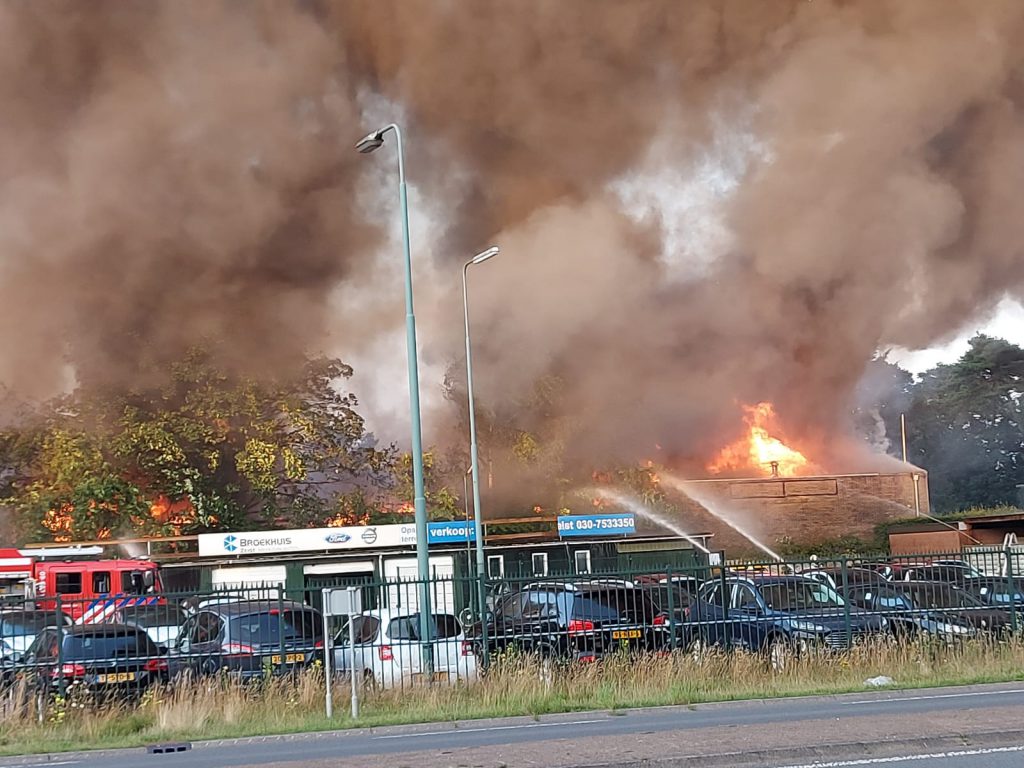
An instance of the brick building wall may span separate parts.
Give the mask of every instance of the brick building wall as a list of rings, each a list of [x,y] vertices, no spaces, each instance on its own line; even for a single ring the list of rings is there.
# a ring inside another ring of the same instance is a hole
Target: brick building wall
[[[918,505],[922,514],[930,514],[926,472],[919,470],[911,473],[839,475],[806,478],[771,478],[693,481],[685,485],[689,496],[672,497],[682,507],[680,522],[684,528],[715,533],[714,547],[728,550],[751,550],[751,543],[719,518],[707,511],[710,507],[759,538],[769,546],[785,541],[807,544],[848,535],[869,538],[873,536],[875,526],[885,521],[913,516]],[[914,474],[918,475],[918,497],[915,501]]]

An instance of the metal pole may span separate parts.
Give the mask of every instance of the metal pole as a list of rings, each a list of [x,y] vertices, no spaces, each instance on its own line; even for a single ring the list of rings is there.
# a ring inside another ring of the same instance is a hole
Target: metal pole
[[[463,270],[463,287],[468,400],[471,449],[471,465],[474,509],[474,515],[477,580],[477,605],[481,628],[483,653],[487,656],[485,587],[486,571],[483,536],[482,511],[480,492],[478,450],[472,368],[472,355],[468,298],[468,268],[475,260],[471,260],[465,263]]]
[[[403,144],[401,131],[398,125],[393,123],[381,130],[380,135],[392,130],[396,138],[398,162],[401,221],[403,242],[408,370],[411,418],[411,452],[414,492],[417,564],[417,573],[420,584],[419,597],[420,633],[422,648],[423,669],[429,675],[433,669],[433,659],[430,640],[430,626],[431,604],[429,588],[429,556],[427,538],[427,513],[425,497],[417,348],[413,296],[409,218]]]
[[[915,516],[921,516],[919,484],[920,476],[918,473],[913,473],[912,478],[914,486],[914,494]]]
[[[356,672],[356,643],[354,622],[356,614],[349,614],[350,655],[351,661],[350,665],[351,705],[351,715],[353,720],[357,719],[359,714],[358,691]],[[350,592],[355,592],[355,588],[349,588]],[[363,673],[363,669],[359,669],[360,677]],[[350,600],[354,605],[354,596]]]
[[[901,413],[900,417],[902,448],[902,459],[905,464],[907,461],[907,450],[906,431],[905,414]]]
[[[332,675],[332,645],[329,627],[328,609],[329,605],[329,588],[322,588],[322,615],[324,639],[324,661],[326,709],[326,717],[329,719],[333,718]],[[349,635],[354,634],[350,616]],[[352,665],[350,663],[350,672]]]

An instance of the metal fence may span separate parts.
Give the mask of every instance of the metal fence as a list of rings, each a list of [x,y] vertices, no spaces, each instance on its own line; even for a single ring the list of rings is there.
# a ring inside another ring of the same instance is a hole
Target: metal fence
[[[9,686],[19,680],[32,691],[66,694],[70,688],[98,694],[135,694],[153,684],[212,677],[256,683],[320,666],[329,652],[334,673],[384,688],[473,682],[510,654],[578,664],[598,663],[610,655],[692,653],[712,647],[762,654],[772,666],[811,651],[838,653],[864,641],[957,643],[982,637],[998,643],[1020,633],[1024,588],[1017,577],[1020,554],[1014,549],[992,549],[969,554],[750,562],[657,571],[622,571],[476,580],[464,577],[360,581],[363,611],[350,622],[346,617],[330,618],[325,636],[320,588],[289,590],[280,585],[250,585],[198,594],[121,595],[86,601],[59,595],[33,603],[9,604],[0,611],[3,682]],[[426,623],[419,616],[425,586],[432,607]]]

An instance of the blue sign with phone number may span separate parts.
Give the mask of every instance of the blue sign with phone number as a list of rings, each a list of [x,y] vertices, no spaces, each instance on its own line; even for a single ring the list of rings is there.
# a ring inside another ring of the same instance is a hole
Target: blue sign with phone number
[[[635,533],[635,515],[626,513],[615,514],[579,515],[559,516],[557,522],[558,530],[560,537],[604,535],[618,535]]]

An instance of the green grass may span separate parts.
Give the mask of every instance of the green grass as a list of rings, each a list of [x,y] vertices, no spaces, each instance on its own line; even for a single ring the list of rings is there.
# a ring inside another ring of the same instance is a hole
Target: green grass
[[[842,693],[865,690],[864,680],[881,674],[893,677],[899,689],[1024,680],[1024,643],[1016,641],[1001,643],[972,642],[955,648],[925,643],[897,646],[885,643],[857,648],[843,655],[812,655],[790,661],[782,671],[772,671],[761,656],[739,653],[710,652],[699,657],[682,653],[663,657],[613,658],[599,664],[546,667],[532,657],[510,656],[500,660],[486,679],[472,686],[434,686],[392,691],[364,690],[358,723],[348,717],[348,687],[340,684],[336,691],[336,719],[324,717],[323,675],[315,669],[295,680],[273,680],[257,686],[240,687],[225,681],[198,682],[171,690],[151,691],[132,709],[93,705],[74,696],[47,707],[41,717],[33,702],[7,707],[0,717],[0,755],[135,746],[161,741],[194,740],[519,715],[536,715],[594,709],[603,710],[760,698]]]

